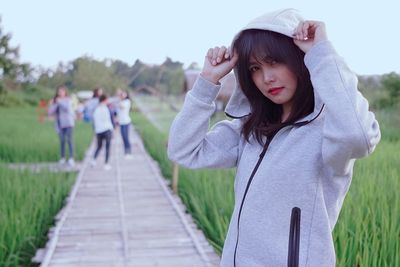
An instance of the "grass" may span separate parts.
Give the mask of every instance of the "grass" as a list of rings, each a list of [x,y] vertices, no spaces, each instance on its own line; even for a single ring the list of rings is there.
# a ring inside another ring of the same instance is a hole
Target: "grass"
[[[46,172],[34,173],[27,171],[21,171],[11,170],[6,167],[6,163],[56,161],[60,158],[58,138],[53,126],[53,122],[48,120],[43,123],[38,122],[35,107],[21,106],[19,107],[0,107],[0,155],[0,266],[36,266],[30,262],[38,247],[43,247],[47,239],[46,235],[50,226],[54,224],[54,217],[62,206],[65,198],[69,192],[75,179],[76,173],[52,173]],[[77,160],[81,160],[92,138],[91,126],[78,122],[74,130],[75,151]]]
[[[366,159],[358,160],[355,167],[352,185],[347,195],[337,224],[333,232],[337,257],[337,266],[396,266],[400,261],[400,225],[398,221],[400,213],[400,196],[397,191],[400,187],[400,152],[400,127],[397,123],[399,115],[392,111],[378,111],[377,115],[380,123],[383,138],[373,154]],[[234,170],[188,170],[180,167],[179,178],[179,194],[191,214],[198,225],[204,232],[210,242],[219,254],[222,249],[234,204],[233,189]],[[168,159],[166,153],[167,132],[158,130],[141,114],[134,114],[134,123],[144,139],[145,145],[149,152],[159,163],[164,176],[170,180],[172,170],[172,164]]]
[[[67,195],[74,181],[75,173],[61,174],[44,172],[38,173],[32,173],[25,171],[20,171],[10,170],[3,165],[0,165],[0,266],[33,266],[30,260],[34,255],[37,248],[43,246],[46,240],[46,234],[50,226],[54,224],[53,219],[63,204],[63,200]]]
[[[144,95],[139,95],[133,98],[135,104],[133,105],[140,106],[141,111],[148,113],[148,117],[157,128],[164,132],[169,132],[169,128],[172,121],[176,115],[176,111],[173,110],[170,103],[174,102],[176,107],[174,108],[180,108],[182,104],[182,100],[178,101],[174,100],[170,98],[166,98],[162,99]]]
[[[400,166],[398,165],[400,161],[400,142],[391,142],[383,140],[377,147],[375,152],[368,158],[356,162],[352,184],[346,198],[337,224],[334,231],[335,245],[337,253],[338,266],[394,266],[400,262],[400,225],[398,221],[400,214],[400,197],[398,193],[400,186]]]
[[[400,142],[400,103],[397,104],[399,105],[393,107],[382,110],[379,110],[375,112],[377,117],[380,124],[384,130],[383,132],[382,130],[382,139],[385,140],[396,142]]]
[[[8,108],[0,107],[0,125],[2,125],[0,133],[0,162],[31,162],[58,161],[60,157],[58,137],[54,129],[53,122],[48,120],[43,123],[38,122],[35,108],[31,107]],[[82,160],[85,152],[92,139],[91,125],[78,121],[73,133],[74,137],[75,159]]]

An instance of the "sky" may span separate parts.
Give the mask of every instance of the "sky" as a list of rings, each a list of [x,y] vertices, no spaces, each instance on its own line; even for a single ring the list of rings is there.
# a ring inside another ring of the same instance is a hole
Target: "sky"
[[[20,62],[28,62],[35,66],[41,66],[47,68],[55,68],[59,62],[67,63],[81,56],[89,56],[97,60],[112,59],[119,59],[131,65],[138,59],[147,64],[161,64],[168,57],[175,61],[181,61],[185,68],[195,61],[202,67],[206,52],[211,47],[224,45],[229,46],[234,35],[252,19],[265,13],[288,7],[297,8],[305,19],[325,21],[328,36],[339,54],[344,57],[351,69],[359,75],[386,74],[393,71],[400,74],[400,4],[398,0],[363,1],[359,0],[314,1],[284,0],[269,1],[241,0],[204,0],[198,1],[184,0],[141,0],[115,0],[111,1],[99,0],[37,0],[33,1],[11,0],[0,0],[1,25],[4,32],[12,34],[11,44],[20,47]]]

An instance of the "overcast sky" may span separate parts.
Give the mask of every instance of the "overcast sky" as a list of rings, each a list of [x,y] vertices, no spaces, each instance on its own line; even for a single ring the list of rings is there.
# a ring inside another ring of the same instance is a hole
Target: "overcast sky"
[[[168,57],[184,63],[186,68],[193,61],[202,66],[205,53],[211,47],[218,45],[229,45],[235,33],[252,19],[267,12],[282,8],[292,7],[298,9],[305,18],[325,21],[327,28],[328,36],[338,51],[357,74],[382,74],[394,71],[400,73],[400,0],[390,0],[371,1],[363,0],[309,1],[289,0],[235,1],[217,0],[185,1],[171,0],[165,1],[146,0],[142,1],[115,0],[111,1],[93,0],[37,0],[33,1],[11,0],[0,0],[0,12],[3,30],[12,33],[12,45],[20,45],[20,62],[29,62],[35,66],[54,67],[61,61],[66,63],[78,57],[85,55],[101,60],[106,58],[119,59],[131,65],[138,59],[149,64],[160,64]]]

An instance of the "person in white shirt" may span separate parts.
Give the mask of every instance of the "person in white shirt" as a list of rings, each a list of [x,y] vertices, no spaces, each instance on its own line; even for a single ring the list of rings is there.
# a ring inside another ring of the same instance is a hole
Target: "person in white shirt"
[[[96,165],[96,159],[98,155],[102,148],[103,143],[105,140],[106,148],[106,153],[104,169],[109,170],[112,168],[109,164],[110,146],[111,142],[112,134],[114,127],[112,115],[107,105],[107,96],[103,94],[99,99],[99,105],[95,109],[93,113],[93,120],[94,130],[96,134],[97,142],[97,147],[93,158],[91,163],[92,167]]]
[[[93,113],[95,109],[99,103],[99,99],[100,97],[103,93],[103,89],[99,87],[94,89],[93,90],[93,97],[85,102],[83,110],[83,118],[85,122],[92,122],[93,118]]]
[[[123,140],[125,156],[127,158],[131,158],[131,147],[129,139],[129,130],[131,123],[130,113],[131,107],[131,101],[127,92],[123,90],[120,94],[120,102],[118,106],[118,112],[117,114],[118,122],[120,126],[121,135]]]

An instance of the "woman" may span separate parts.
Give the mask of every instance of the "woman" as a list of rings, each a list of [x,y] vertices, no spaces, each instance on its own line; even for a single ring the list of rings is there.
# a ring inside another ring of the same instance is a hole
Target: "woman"
[[[126,159],[130,159],[132,158],[131,151],[131,146],[129,138],[129,130],[131,123],[130,113],[131,107],[131,101],[127,92],[125,91],[121,91],[119,95],[120,99],[119,105],[118,106],[118,110],[117,114],[118,122],[120,126],[121,136],[123,141],[125,157]]]
[[[62,85],[57,88],[56,94],[50,103],[48,114],[54,116],[55,120],[55,129],[58,134],[60,142],[61,159],[59,161],[60,164],[64,164],[66,162],[65,155],[65,142],[67,142],[69,151],[69,156],[68,163],[71,167],[75,165],[74,159],[73,138],[73,129],[75,125],[75,116],[74,111],[72,105],[72,100],[68,95],[67,88]]]
[[[96,160],[102,148],[104,141],[105,143],[105,159],[104,170],[111,170],[111,165],[109,164],[110,146],[111,144],[112,132],[114,128],[113,118],[107,102],[107,96],[103,93],[99,98],[99,104],[95,109],[93,113],[93,120],[94,130],[96,134],[97,142],[97,147],[90,165],[95,166],[96,164]]]
[[[368,111],[368,102],[357,89],[357,78],[335,51],[327,37],[324,22],[306,21],[292,8],[266,14],[254,20],[235,36],[232,45],[232,52],[224,47],[215,47],[208,51],[202,71],[191,91],[187,94],[184,105],[171,126],[168,153],[171,159],[190,168],[211,167],[236,167],[235,188],[235,205],[222,254],[221,266],[335,266],[335,255],[332,232],[351,181],[355,159],[366,156],[372,152],[380,139],[380,130],[374,114]],[[237,87],[226,108],[226,114],[235,119],[219,122],[208,132],[209,117],[214,113],[214,100],[220,88],[219,81],[234,68],[237,81]]]

